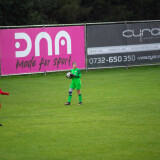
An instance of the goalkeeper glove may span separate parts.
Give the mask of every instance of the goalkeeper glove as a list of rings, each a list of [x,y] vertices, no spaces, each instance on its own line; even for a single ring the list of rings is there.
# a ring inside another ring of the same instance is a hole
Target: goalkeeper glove
[[[71,73],[70,75],[72,77],[70,78],[75,77],[75,75]]]

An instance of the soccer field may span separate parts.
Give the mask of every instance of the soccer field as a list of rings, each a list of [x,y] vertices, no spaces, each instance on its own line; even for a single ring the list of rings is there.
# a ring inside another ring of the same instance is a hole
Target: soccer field
[[[148,67],[140,67],[125,69],[112,69],[89,71],[88,73],[82,72],[82,92],[83,106],[77,106],[78,100],[78,96],[74,90],[73,94],[71,106],[64,106],[64,103],[67,102],[69,86],[71,81],[65,77],[66,72],[46,74],[46,76],[41,74],[35,75],[4,77],[0,78],[0,88],[4,91],[9,92],[10,96],[4,96],[0,95],[0,101],[2,105],[0,112],[0,123],[4,125],[0,129],[0,160],[159,160],[160,158],[160,66],[152,66]]]

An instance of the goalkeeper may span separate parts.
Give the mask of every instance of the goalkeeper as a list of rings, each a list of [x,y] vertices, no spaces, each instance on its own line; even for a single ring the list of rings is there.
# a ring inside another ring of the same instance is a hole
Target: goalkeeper
[[[77,93],[79,98],[79,102],[78,105],[82,105],[82,96],[80,91],[81,87],[81,83],[80,76],[81,78],[81,73],[80,69],[77,68],[77,66],[76,62],[73,62],[72,66],[73,64],[73,70],[72,68],[71,73],[70,75],[72,79],[72,80],[69,90],[68,102],[64,104],[66,105],[70,105],[71,103],[72,93],[75,88],[76,88]]]

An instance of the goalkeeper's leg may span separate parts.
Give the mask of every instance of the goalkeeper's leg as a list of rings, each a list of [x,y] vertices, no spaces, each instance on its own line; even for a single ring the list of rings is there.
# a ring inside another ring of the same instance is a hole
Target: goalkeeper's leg
[[[82,105],[82,96],[80,91],[81,87],[81,81],[76,83],[76,88],[79,99],[79,101],[78,105]]]
[[[69,90],[68,101],[68,102],[64,104],[66,105],[70,105],[72,96],[72,93],[73,89],[71,87]]]
[[[72,96],[72,93],[75,87],[74,81],[73,83],[72,81],[69,89],[68,102],[64,104],[66,105],[70,105]]]
[[[69,90],[68,102],[71,103],[72,94],[73,90],[71,87]]]
[[[68,102],[64,104],[66,105],[70,105],[72,96],[72,93],[75,87],[75,85],[73,81],[70,86],[68,98]]]
[[[78,105],[81,105],[82,103],[82,96],[80,90],[81,89],[77,90],[78,98],[79,96],[79,101]]]

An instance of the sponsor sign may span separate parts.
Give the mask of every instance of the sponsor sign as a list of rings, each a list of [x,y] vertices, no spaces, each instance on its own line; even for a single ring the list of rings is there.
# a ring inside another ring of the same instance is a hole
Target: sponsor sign
[[[72,61],[76,61],[78,68],[85,69],[85,51],[84,26],[73,26],[69,27],[59,27],[37,28],[11,29],[6,29],[0,30],[0,42],[1,64],[1,74],[4,75],[23,74],[28,73],[43,72],[50,71],[67,70],[72,68]]]

